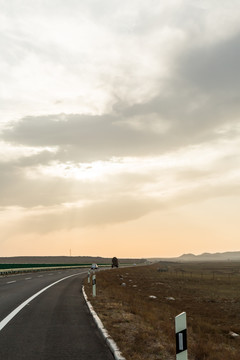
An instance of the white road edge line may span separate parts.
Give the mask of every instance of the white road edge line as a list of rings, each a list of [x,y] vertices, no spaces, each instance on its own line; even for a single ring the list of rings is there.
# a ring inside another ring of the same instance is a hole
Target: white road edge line
[[[10,320],[14,318],[17,314],[19,312],[28,304],[35,298],[42,293],[51,287],[60,282],[70,277],[82,274],[83,273],[79,273],[71,275],[70,275],[59,280],[47,286],[41,290],[30,297],[15,309],[0,322],[0,331],[7,325]]]
[[[8,284],[15,283],[16,281],[15,279],[14,281],[10,281],[5,284]]]
[[[110,349],[113,355],[116,360],[126,360],[122,355],[116,343],[115,342],[108,333],[106,329],[104,327],[102,322],[93,308],[90,302],[88,299],[84,289],[84,286],[82,286],[82,292],[87,305],[91,314],[92,315],[95,322],[105,341],[108,346]]]

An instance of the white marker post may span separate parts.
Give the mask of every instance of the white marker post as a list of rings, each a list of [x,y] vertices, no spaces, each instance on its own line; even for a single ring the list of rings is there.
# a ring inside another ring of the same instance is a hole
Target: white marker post
[[[176,359],[179,360],[186,360],[188,359],[187,348],[187,330],[186,313],[184,312],[175,317],[175,323],[176,343]]]
[[[94,298],[96,295],[96,277],[95,273],[92,277],[92,282],[93,290],[92,288],[93,293],[92,294]]]
[[[88,283],[90,283],[90,271],[88,271]]]

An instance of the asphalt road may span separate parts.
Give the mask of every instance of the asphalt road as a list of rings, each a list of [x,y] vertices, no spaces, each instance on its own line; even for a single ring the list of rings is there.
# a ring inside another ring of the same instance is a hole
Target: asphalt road
[[[76,360],[113,360],[113,357],[98,331],[92,318],[89,313],[81,292],[82,281],[86,274],[86,269],[72,270],[52,271],[4,277],[0,277],[0,359],[7,360],[51,360],[55,359],[62,360],[67,359]],[[46,287],[57,281],[59,282],[48,288],[29,302],[26,300]],[[14,312],[24,301],[26,304],[16,315]],[[66,279],[58,281],[66,277]],[[12,314],[12,318],[8,314]]]

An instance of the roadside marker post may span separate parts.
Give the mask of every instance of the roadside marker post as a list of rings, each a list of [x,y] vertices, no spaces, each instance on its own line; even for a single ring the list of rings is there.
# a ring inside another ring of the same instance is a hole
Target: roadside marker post
[[[95,273],[92,277],[92,283],[93,289],[92,287],[93,294],[92,292],[93,297],[96,297],[96,277]]]
[[[90,283],[90,269],[88,272],[88,283]]]
[[[186,313],[184,312],[175,317],[175,323],[176,343],[176,360],[188,360],[187,345],[187,328]]]

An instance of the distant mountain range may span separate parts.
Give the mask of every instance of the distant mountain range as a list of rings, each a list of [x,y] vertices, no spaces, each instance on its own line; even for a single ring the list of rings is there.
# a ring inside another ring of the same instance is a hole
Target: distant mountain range
[[[236,260],[237,261],[239,260],[240,262],[240,251],[236,251],[237,252],[212,253],[204,253],[200,255],[195,255],[190,253],[188,254],[184,254],[178,258],[178,260],[183,261],[232,261]]]
[[[172,258],[157,258],[147,259],[150,261],[162,261],[191,262],[195,262],[220,261],[240,261],[240,251],[236,251],[234,252],[214,253],[204,253],[199,255],[195,255],[191,253],[181,255],[180,257]]]

